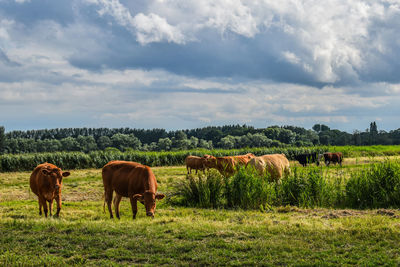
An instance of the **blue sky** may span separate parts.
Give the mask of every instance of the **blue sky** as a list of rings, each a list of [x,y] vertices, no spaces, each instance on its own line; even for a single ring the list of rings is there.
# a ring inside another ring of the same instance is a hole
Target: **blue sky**
[[[294,125],[309,128],[319,122],[347,132],[366,129],[371,121],[376,121],[379,129],[391,130],[399,128],[400,100],[400,2],[396,0],[331,0],[325,1],[303,0],[147,0],[56,0],[0,0],[0,125],[4,125],[7,131],[63,127],[120,127],[182,129],[225,124],[246,124],[258,127],[273,125]]]

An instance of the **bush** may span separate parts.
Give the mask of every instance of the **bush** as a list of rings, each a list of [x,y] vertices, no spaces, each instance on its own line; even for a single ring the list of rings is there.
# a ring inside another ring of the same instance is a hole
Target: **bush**
[[[198,177],[190,176],[177,187],[174,191],[176,196],[180,197],[180,205],[208,208],[218,207],[252,209],[269,209],[274,205],[291,205],[303,207],[333,207],[341,205],[344,193],[343,188],[343,179],[328,179],[324,177],[321,168],[294,168],[291,174],[288,174],[278,183],[273,182],[267,175],[261,176],[253,169],[242,168],[234,175],[230,177],[223,177],[214,170]]]
[[[399,162],[392,162],[387,160],[386,162],[373,164],[357,172],[353,172],[346,185],[346,205],[353,208],[379,208],[400,207],[400,166]]]
[[[223,199],[222,195],[223,191],[223,178],[218,172],[214,171],[209,171],[206,175],[200,174],[197,177],[193,175],[187,175],[187,179],[183,182],[177,185],[177,195],[181,197],[178,202],[179,203],[185,206],[199,207],[204,208],[215,208],[222,207],[223,203]]]
[[[233,176],[225,179],[225,197],[227,201],[227,207],[237,207],[245,209],[256,209],[260,207],[271,206],[275,200],[275,190],[274,183],[270,182],[270,178],[266,176],[259,176],[257,172],[253,169],[248,169],[242,168]]]
[[[321,168],[313,167],[308,168],[293,168],[292,173],[282,180],[281,184],[277,186],[277,193],[280,206],[281,205],[293,205],[303,207],[331,207],[336,205],[338,200],[337,197],[341,195],[339,191],[342,185],[329,182],[323,175]]]

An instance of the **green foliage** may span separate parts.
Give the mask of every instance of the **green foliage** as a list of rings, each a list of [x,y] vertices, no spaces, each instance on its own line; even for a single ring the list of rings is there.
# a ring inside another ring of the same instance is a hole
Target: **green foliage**
[[[302,207],[334,207],[338,200],[335,198],[340,195],[337,191],[341,188],[333,185],[322,173],[322,169],[317,167],[301,168],[294,167],[291,174],[281,180],[281,184],[277,186],[278,205],[290,205]]]
[[[62,152],[46,153],[24,154],[8,154],[0,155],[0,170],[5,171],[29,171],[39,164],[47,161],[63,168],[75,169],[96,168],[102,168],[109,160],[125,160],[138,162],[150,166],[166,166],[183,165],[187,155],[203,156],[204,154],[208,154],[216,156],[239,155],[248,153],[252,153],[258,156],[268,154],[281,153],[285,154],[288,159],[293,160],[295,155],[303,153],[322,153],[326,151],[337,152],[342,152],[345,157],[371,156],[394,155],[400,154],[400,146],[370,146],[363,147],[347,146],[339,147],[315,146],[313,147],[283,147],[234,149],[230,150],[218,149],[212,150],[202,149],[175,151],[153,152],[140,151],[129,149],[123,152],[115,148],[107,148],[103,151],[96,151],[88,153],[78,152]]]
[[[182,182],[177,185],[177,191],[179,192],[180,200],[180,204],[187,206],[206,208],[217,208],[222,206],[223,178],[215,171],[211,171],[205,175],[199,174],[197,177],[193,175],[187,175],[186,180]]]
[[[293,168],[291,173],[282,178],[278,183],[272,182],[265,176],[259,176],[253,169],[241,169],[231,177],[223,177],[215,172],[211,172],[206,175],[206,180],[202,175],[197,179],[191,176],[180,187],[175,189],[175,194],[182,196],[182,203],[186,203],[191,206],[212,208],[223,204],[223,207],[230,208],[255,209],[276,206],[295,206],[307,208],[317,207],[356,208],[400,208],[400,163],[385,161],[387,162],[373,164],[351,174],[350,178],[346,181],[340,174],[332,177],[326,175],[321,167]],[[207,183],[207,179],[218,179],[218,191],[212,191],[214,183]],[[209,199],[219,199],[218,205],[210,203]]]
[[[358,171],[352,173],[351,176],[346,185],[346,203],[349,207],[356,208],[377,208],[400,207],[400,166],[399,162],[384,161],[386,162],[373,164]]]
[[[241,168],[235,175],[229,178],[225,178],[225,195],[228,208],[229,207],[237,207],[245,209],[256,209],[261,206],[263,207],[272,205],[275,198],[275,190],[274,183],[269,182],[269,177],[265,176],[260,177],[254,169],[249,169]]]

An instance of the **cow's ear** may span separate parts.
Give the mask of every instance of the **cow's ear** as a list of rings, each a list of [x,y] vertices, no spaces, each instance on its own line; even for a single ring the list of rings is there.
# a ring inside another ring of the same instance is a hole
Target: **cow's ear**
[[[68,177],[70,174],[70,172],[63,172],[62,175],[64,177]]]
[[[155,198],[159,200],[163,199],[165,196],[164,194],[156,194]]]
[[[143,195],[141,194],[135,194],[133,197],[134,201],[135,200],[143,201]]]
[[[50,171],[46,169],[42,169],[42,173],[45,175],[49,175],[50,173]]]

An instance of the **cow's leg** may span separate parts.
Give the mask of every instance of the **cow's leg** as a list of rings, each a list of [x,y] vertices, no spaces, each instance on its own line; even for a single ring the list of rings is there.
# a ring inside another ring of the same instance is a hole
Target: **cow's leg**
[[[133,219],[137,218],[136,217],[137,211],[137,199],[134,199],[132,195],[130,198],[130,199],[132,210],[133,215]]]
[[[59,217],[60,209],[61,211],[62,200],[61,195],[59,195],[55,198],[57,205],[57,211],[55,215],[57,217]]]
[[[39,208],[39,214],[41,217],[42,213],[42,203],[40,199],[40,197],[38,198]]]
[[[111,220],[113,218],[113,214],[112,210],[111,205],[113,194],[113,190],[109,190],[105,192],[105,200],[107,203],[107,205],[109,212]]]
[[[190,169],[187,165],[187,174],[191,173],[189,171],[189,169]]]
[[[39,197],[39,200],[42,206],[44,211],[45,217],[47,217],[48,211],[48,209],[46,201],[44,197],[42,196],[43,197]]]
[[[52,199],[48,201],[49,203],[49,216],[52,216],[53,203],[53,199]]]
[[[117,194],[116,195],[114,199],[114,203],[115,213],[117,218],[120,219],[120,202],[122,198],[123,197]]]

